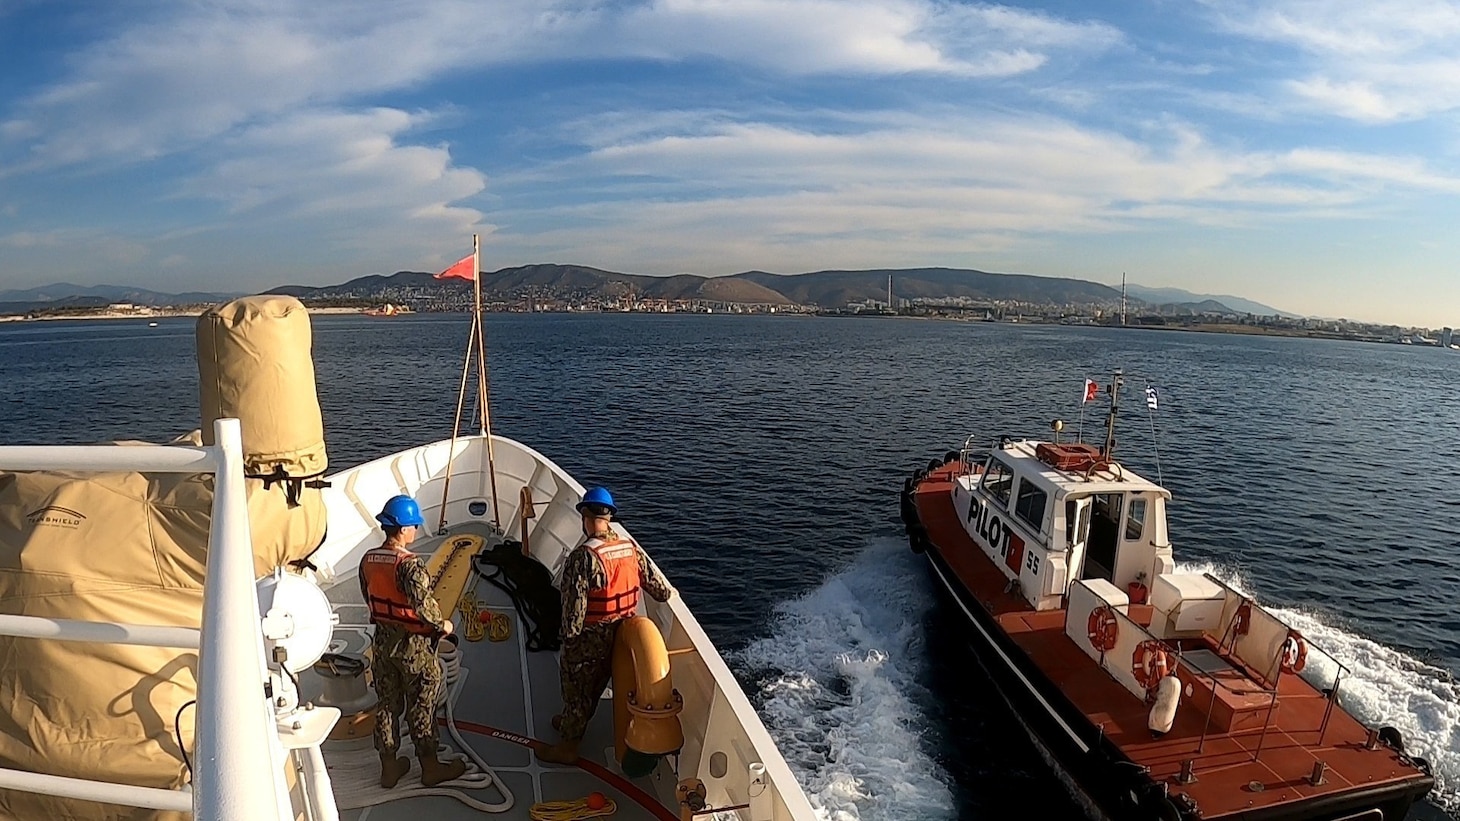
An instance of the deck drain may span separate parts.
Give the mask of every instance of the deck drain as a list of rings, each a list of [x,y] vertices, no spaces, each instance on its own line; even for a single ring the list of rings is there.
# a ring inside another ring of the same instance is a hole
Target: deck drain
[[[1247,785],[1248,790],[1252,792],[1262,792],[1265,788],[1261,782],[1254,780]]]

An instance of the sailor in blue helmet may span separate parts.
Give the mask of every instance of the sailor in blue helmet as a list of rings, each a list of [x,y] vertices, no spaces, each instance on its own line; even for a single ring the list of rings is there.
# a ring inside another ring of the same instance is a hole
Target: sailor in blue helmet
[[[559,744],[536,750],[536,756],[543,761],[568,764],[577,760],[579,745],[612,674],[612,655],[618,624],[637,613],[641,589],[658,601],[667,601],[674,591],[637,544],[618,535],[609,525],[618,510],[608,490],[600,486],[588,490],[577,507],[582,517],[584,540],[566,559],[562,582],[562,643],[560,663],[563,710],[551,720],[561,737]]]
[[[421,560],[407,549],[424,520],[416,500],[401,494],[388,500],[376,518],[386,535],[383,546],[367,551],[362,559],[359,574],[362,593],[374,625],[371,660],[372,675],[378,698],[375,743],[381,758],[381,787],[392,788],[409,769],[407,758],[397,756],[400,718],[404,715],[421,767],[423,785],[432,786],[461,777],[465,771],[465,761],[441,762],[438,758],[436,707],[444,684],[437,658],[437,641],[454,630],[451,621],[445,618],[431,590],[429,576]]]

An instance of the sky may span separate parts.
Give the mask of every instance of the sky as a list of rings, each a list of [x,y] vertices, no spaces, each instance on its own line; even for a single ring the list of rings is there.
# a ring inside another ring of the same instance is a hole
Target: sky
[[[650,274],[947,266],[1173,287],[1242,296],[1302,314],[1434,327],[1460,322],[1460,2],[1366,0],[1149,0],[989,4],[928,0],[740,0],[345,2],[0,0],[0,290],[63,282],[135,285],[165,291],[252,291],[284,284],[329,284],[370,273],[440,269],[468,253],[480,233],[484,270],[540,261]]]

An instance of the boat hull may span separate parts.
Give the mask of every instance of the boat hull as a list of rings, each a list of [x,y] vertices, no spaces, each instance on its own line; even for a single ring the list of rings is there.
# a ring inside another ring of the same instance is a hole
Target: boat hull
[[[985,608],[958,582],[955,574],[933,545],[923,552],[943,600],[971,627],[969,646],[1001,697],[1092,818],[1125,820],[1144,819],[1162,820],[1183,818],[1178,808],[1157,797],[1160,787],[1138,773],[1137,765],[1101,740],[1100,733],[1015,647]],[[1412,789],[1390,786],[1340,795],[1326,801],[1274,807],[1237,816],[1246,821],[1335,821],[1352,818],[1369,820],[1363,813],[1378,809],[1385,821],[1405,818],[1417,797]]]

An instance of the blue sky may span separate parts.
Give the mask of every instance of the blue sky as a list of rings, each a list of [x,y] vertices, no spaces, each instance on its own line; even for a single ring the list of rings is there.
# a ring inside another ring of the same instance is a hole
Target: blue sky
[[[930,0],[654,0],[642,2],[289,2],[81,3],[0,0],[0,289],[59,282],[135,284],[160,290],[253,290],[285,283],[325,284],[372,272],[439,269],[470,250],[470,234],[482,233],[484,268],[554,261],[654,274],[940,265],[1118,281],[1241,295],[1297,312],[1420,325],[1460,325],[1460,3],[1417,0],[1236,0],[992,5]]]

